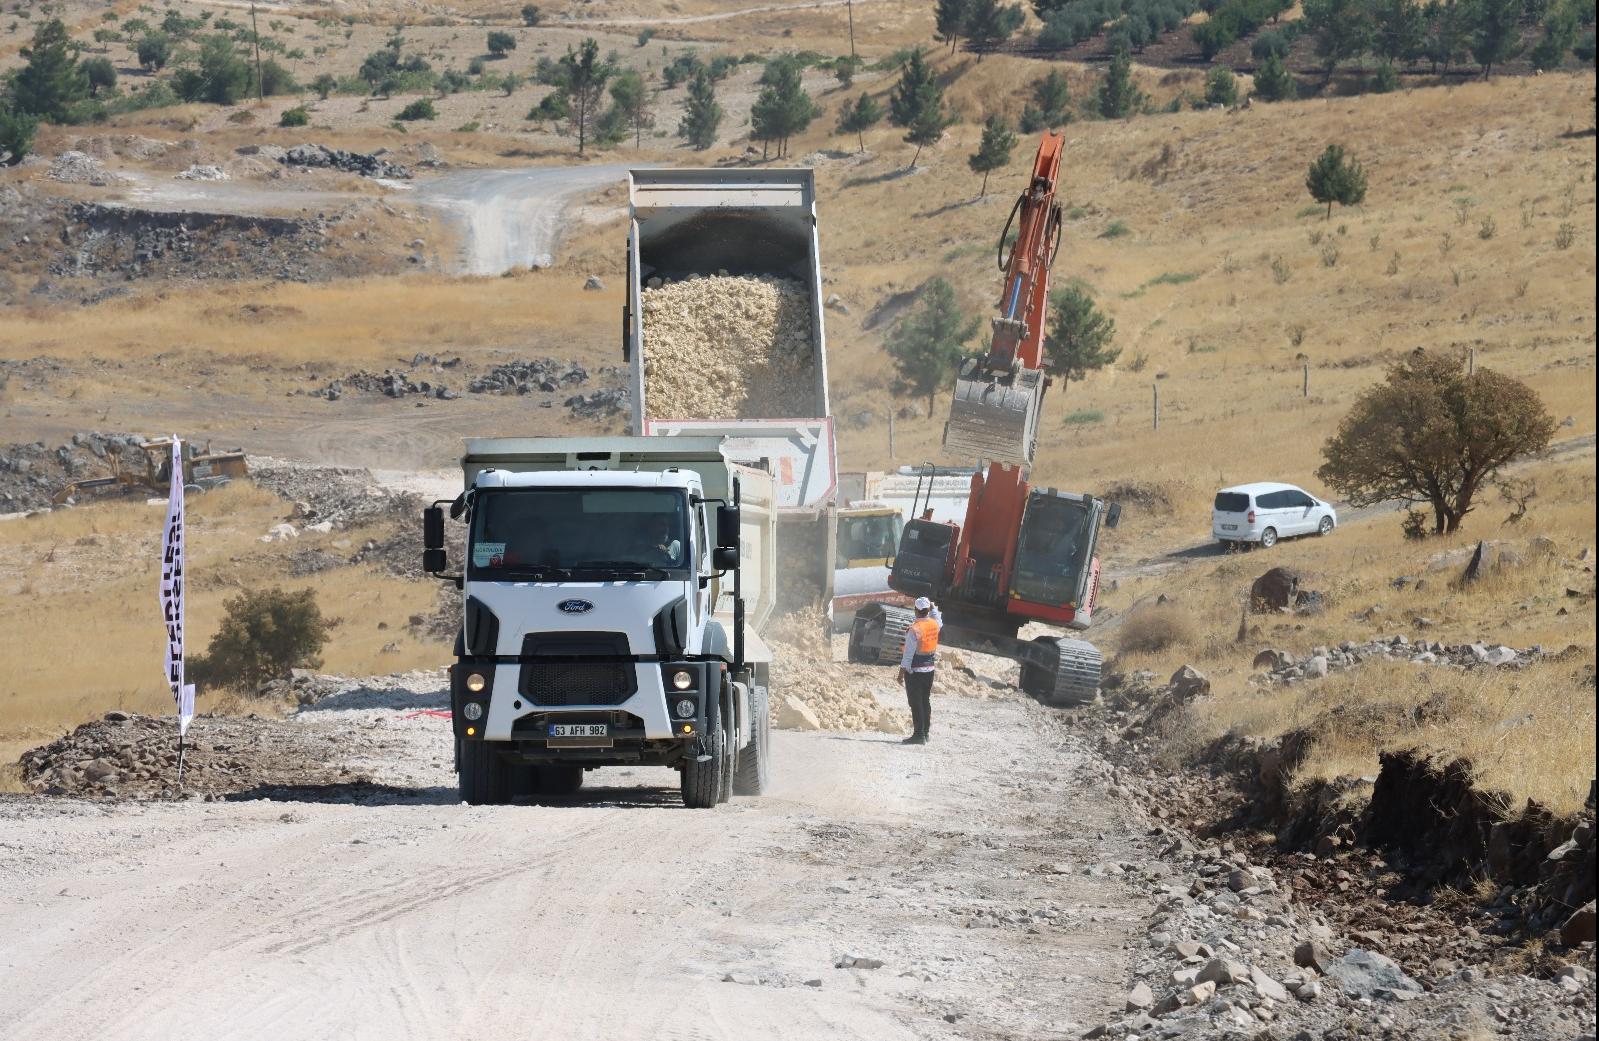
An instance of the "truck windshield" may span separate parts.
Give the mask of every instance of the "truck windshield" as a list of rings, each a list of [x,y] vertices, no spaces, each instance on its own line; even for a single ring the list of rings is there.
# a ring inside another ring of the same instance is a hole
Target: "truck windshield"
[[[1011,588],[1020,598],[1029,602],[1057,606],[1078,602],[1085,572],[1091,560],[1094,514],[1090,506],[1084,502],[1055,496],[1035,495],[1030,497],[1024,516]]]
[[[686,495],[678,490],[631,488],[549,488],[493,489],[476,495],[473,510],[469,577],[490,580],[517,578],[550,579],[590,579],[612,577],[685,578],[691,571]]]

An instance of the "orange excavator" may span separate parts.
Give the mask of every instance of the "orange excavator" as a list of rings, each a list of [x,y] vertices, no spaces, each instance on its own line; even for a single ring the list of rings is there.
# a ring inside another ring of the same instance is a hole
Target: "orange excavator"
[[[946,449],[988,461],[974,475],[964,524],[941,523],[917,512],[905,526],[889,578],[890,588],[908,596],[928,596],[940,605],[944,621],[941,644],[1013,658],[1021,663],[1021,687],[1030,695],[1048,704],[1076,704],[1092,700],[1098,688],[1102,663],[1100,652],[1086,641],[1045,635],[1022,641],[1017,632],[1034,622],[1079,631],[1088,628],[1098,596],[1100,565],[1096,553],[1100,531],[1119,522],[1120,506],[1095,497],[1030,486],[1026,471],[1034,456],[1043,394],[1051,382],[1044,372],[1044,346],[1051,268],[1061,242],[1061,212],[1055,196],[1064,142],[1063,134],[1044,133],[1029,183],[1016,201],[999,243],[998,260],[1005,277],[988,351],[962,362],[944,442]],[[898,661],[903,635],[914,615],[905,608],[877,602],[856,612],[848,650],[852,662],[890,664]],[[1008,257],[1005,253],[1012,224],[1019,230]]]

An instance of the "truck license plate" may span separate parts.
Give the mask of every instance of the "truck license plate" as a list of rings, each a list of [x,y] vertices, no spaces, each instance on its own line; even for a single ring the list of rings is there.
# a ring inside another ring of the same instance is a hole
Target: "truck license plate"
[[[550,724],[548,728],[548,736],[552,738],[607,738],[609,734],[608,724]]]
[[[1223,524],[1221,526],[1223,530],[1232,531],[1237,530],[1237,524]]]

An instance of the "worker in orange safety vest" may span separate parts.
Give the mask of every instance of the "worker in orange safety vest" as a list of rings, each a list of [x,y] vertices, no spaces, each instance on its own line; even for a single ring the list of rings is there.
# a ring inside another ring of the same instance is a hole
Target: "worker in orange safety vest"
[[[941,626],[941,615],[937,606],[925,597],[918,597],[914,603],[916,617],[905,634],[898,677],[899,683],[905,687],[913,723],[913,734],[902,742],[906,744],[926,744],[929,736],[931,711],[930,700],[937,662],[938,639]]]

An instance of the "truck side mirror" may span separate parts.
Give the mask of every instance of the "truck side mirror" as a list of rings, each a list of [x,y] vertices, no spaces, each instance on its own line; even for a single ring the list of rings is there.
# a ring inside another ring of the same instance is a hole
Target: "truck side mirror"
[[[446,552],[444,548],[444,512],[439,506],[431,506],[423,509],[423,543],[424,547],[422,567],[424,572],[430,574],[438,574],[444,571],[447,565]]]
[[[741,518],[739,508],[732,506],[722,505],[717,507],[716,519],[717,537],[717,548],[722,549],[731,548],[735,549],[739,546]]]
[[[1118,502],[1110,504],[1107,513],[1105,521],[1105,526],[1112,529],[1116,528],[1119,522],[1122,512],[1122,505]]]
[[[719,546],[713,552],[713,567],[719,571],[732,571],[738,569],[740,560],[738,546]]]

